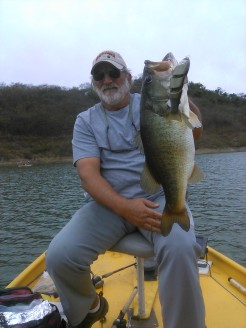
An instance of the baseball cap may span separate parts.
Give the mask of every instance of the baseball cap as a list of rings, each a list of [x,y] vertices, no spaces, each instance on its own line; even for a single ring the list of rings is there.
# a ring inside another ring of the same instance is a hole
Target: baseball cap
[[[102,62],[107,62],[111,64],[117,68],[121,70],[124,68],[127,68],[125,61],[123,59],[120,54],[114,51],[108,50],[101,52],[94,60],[92,66],[91,73],[92,75],[97,65]]]

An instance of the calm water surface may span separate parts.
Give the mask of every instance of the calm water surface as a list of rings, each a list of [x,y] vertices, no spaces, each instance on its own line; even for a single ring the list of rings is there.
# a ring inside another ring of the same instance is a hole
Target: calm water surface
[[[9,167],[0,167],[0,218],[1,222],[0,239],[0,287],[4,287],[9,282],[42,252],[46,249],[51,239],[66,223],[74,212],[84,204],[83,192],[75,169],[69,164],[50,164],[23,168]],[[197,162],[204,172],[206,176],[203,181],[189,187],[189,201],[195,221],[197,233],[207,235],[209,239],[209,244],[241,264],[246,265],[246,169],[246,152],[232,153],[197,155]]]

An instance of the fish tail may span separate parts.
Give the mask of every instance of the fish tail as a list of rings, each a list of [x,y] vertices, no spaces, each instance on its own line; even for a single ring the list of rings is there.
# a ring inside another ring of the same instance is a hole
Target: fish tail
[[[164,209],[162,216],[161,228],[161,232],[163,236],[168,236],[168,235],[171,231],[174,223],[180,224],[179,225],[180,227],[187,232],[189,231],[190,227],[190,221],[187,210],[185,207],[184,211],[178,213],[168,212],[168,211]]]

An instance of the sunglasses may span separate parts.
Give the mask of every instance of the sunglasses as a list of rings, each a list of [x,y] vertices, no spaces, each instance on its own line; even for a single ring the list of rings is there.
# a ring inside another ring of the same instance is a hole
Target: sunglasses
[[[115,153],[123,153],[130,152],[139,148],[137,145],[133,146],[133,145],[126,148],[118,149],[113,149],[112,145],[111,144],[109,134],[109,130],[110,128],[108,118],[105,109],[102,107],[103,112],[106,126],[106,135],[108,146],[108,148],[105,148],[101,147],[101,149],[109,150],[110,152]],[[129,112],[131,123],[132,125],[135,130],[135,134],[134,134],[133,133],[132,139],[136,140],[135,139],[135,135],[138,131],[136,126],[133,121],[132,104],[131,102],[129,108]]]
[[[120,75],[121,71],[117,69],[110,69],[112,70],[104,71],[99,71],[92,74],[94,80],[98,82],[98,81],[102,81],[105,77],[106,73],[111,79],[116,79],[120,77]]]
[[[109,128],[110,128],[108,124],[107,127],[106,131],[107,135],[107,140],[110,152],[115,153],[123,153],[130,152],[137,149],[138,147],[139,146],[134,146],[122,149],[113,149],[113,146],[112,148],[109,136]],[[139,132],[138,131],[133,121],[131,123],[135,130],[135,133]],[[135,137],[136,136],[132,137],[135,138]]]

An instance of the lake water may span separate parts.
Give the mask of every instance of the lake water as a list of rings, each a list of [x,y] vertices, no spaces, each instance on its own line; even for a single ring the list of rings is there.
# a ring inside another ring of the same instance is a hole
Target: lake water
[[[65,224],[76,210],[84,204],[84,197],[76,171],[72,164],[50,164],[48,165],[34,165],[30,167],[0,167],[0,218],[1,222],[0,239],[0,287],[4,287],[9,282],[41,253],[45,251],[51,239]],[[196,161],[205,173],[205,180],[189,187],[189,202],[195,221],[197,234],[202,234],[208,236],[210,245],[246,267],[246,152],[238,153],[202,154],[196,156]]]

